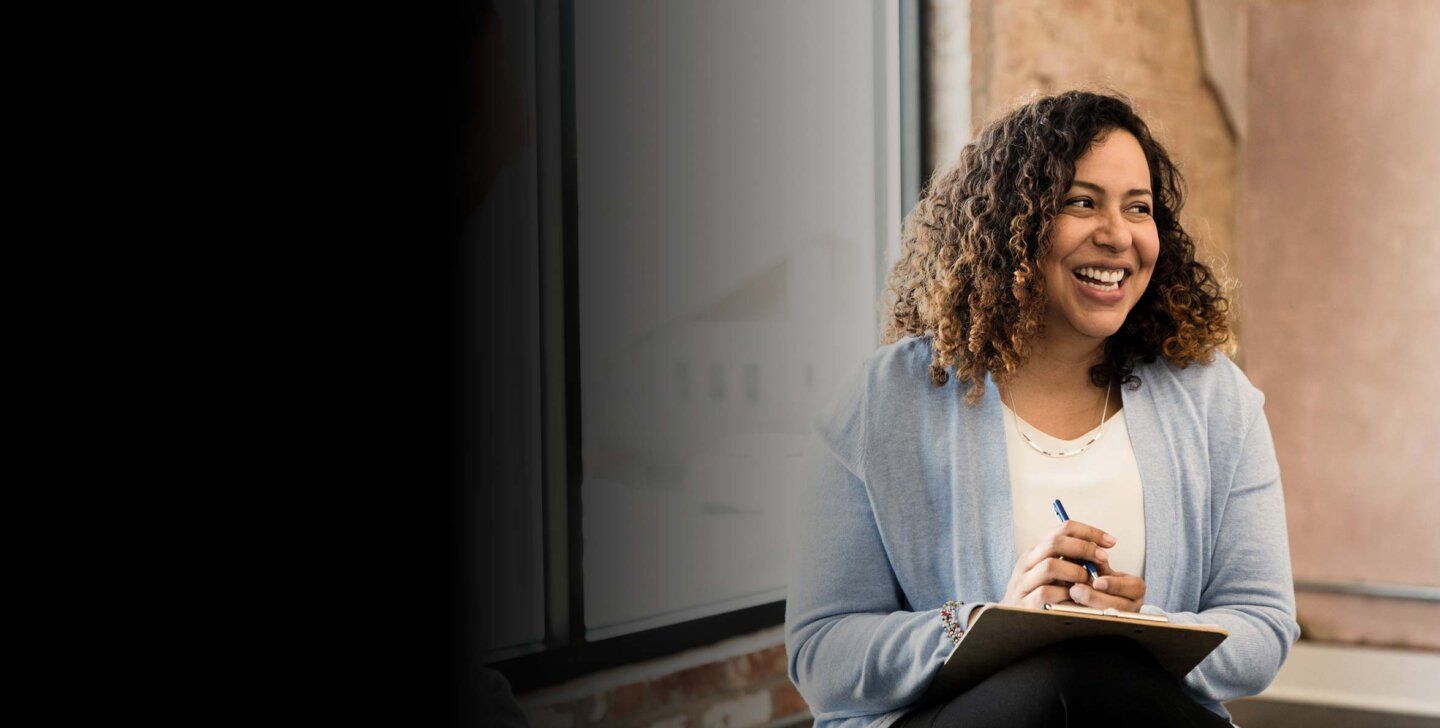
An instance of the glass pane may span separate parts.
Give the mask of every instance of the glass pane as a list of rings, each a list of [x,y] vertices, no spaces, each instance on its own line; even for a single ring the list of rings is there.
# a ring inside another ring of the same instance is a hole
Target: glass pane
[[[840,378],[875,347],[885,147],[883,78],[877,78],[877,13],[871,0],[736,3],[620,0],[575,3],[585,598],[587,635],[595,639],[783,598],[796,461],[813,416]]]

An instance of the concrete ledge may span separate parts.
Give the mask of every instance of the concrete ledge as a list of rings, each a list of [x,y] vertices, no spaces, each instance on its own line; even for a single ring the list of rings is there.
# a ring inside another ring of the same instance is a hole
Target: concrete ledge
[[[1437,688],[1436,676],[1440,676],[1440,653],[1320,644],[1301,642],[1296,644],[1275,680],[1258,698],[1386,712],[1440,717],[1440,692]]]

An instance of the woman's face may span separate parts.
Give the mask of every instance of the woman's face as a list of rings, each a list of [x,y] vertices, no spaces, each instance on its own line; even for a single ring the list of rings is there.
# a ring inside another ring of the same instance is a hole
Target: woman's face
[[[1047,336],[1080,336],[1102,341],[1117,332],[1146,289],[1159,254],[1159,235],[1152,213],[1154,203],[1147,162],[1139,142],[1128,132],[1115,128],[1099,138],[1076,163],[1074,181],[1063,196],[1061,210],[1053,222],[1049,236],[1050,250],[1042,264],[1047,296]]]

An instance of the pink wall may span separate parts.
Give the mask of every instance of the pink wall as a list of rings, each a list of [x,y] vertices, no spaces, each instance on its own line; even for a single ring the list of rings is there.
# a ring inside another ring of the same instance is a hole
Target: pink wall
[[[1440,3],[1425,0],[1317,1],[1249,4],[1246,91],[1247,134],[1242,151],[1238,256],[1243,317],[1242,352],[1249,377],[1267,394],[1267,409],[1283,474],[1296,579],[1440,586],[1440,350]],[[1300,618],[1309,638],[1440,648],[1440,603],[1299,593]]]

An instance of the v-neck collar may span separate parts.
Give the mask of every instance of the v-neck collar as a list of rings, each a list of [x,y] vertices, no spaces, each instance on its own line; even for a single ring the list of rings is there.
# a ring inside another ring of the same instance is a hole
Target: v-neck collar
[[[1170,537],[1180,532],[1177,492],[1180,474],[1175,452],[1153,396],[1153,385],[1144,384],[1154,373],[1136,372],[1142,376],[1142,386],[1133,390],[1123,385],[1119,387],[1130,441],[1141,477],[1145,523],[1145,546],[1144,569],[1147,587],[1146,604],[1165,604],[1172,593],[1177,593],[1184,570],[1192,566],[1178,562],[1177,540]],[[981,455],[986,462],[975,464],[977,472],[996,472],[1004,474],[997,482],[980,482],[982,508],[988,523],[1001,524],[989,532],[1004,539],[998,541],[986,538],[987,562],[991,593],[1003,596],[1018,556],[1014,544],[1014,515],[1010,483],[1011,474],[1004,444],[1004,427],[1008,426],[998,389],[987,373],[978,417],[994,446]]]

